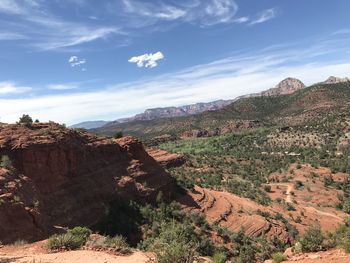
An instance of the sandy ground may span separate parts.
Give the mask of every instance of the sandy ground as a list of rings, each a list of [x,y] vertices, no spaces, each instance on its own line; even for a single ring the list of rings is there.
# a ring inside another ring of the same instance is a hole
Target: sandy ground
[[[349,263],[350,261],[350,254],[346,254],[344,251],[340,250],[333,250],[329,251],[323,251],[321,252],[304,254],[296,255],[285,261],[282,262],[289,263],[287,262],[312,263]]]
[[[151,262],[149,257],[144,254],[140,252],[136,252],[129,256],[116,256],[108,254],[103,252],[89,251],[69,251],[67,252],[63,252],[50,254],[28,255],[16,255],[0,256],[0,262],[3,263],[38,263],[86,263],[90,262],[97,263],[142,263]]]
[[[29,245],[19,246],[10,246],[4,247],[0,249],[0,263],[91,263],[145,263],[152,262],[152,255],[138,251],[137,251],[130,255],[126,256],[118,256],[110,254],[103,252],[84,250],[71,251],[54,253],[49,253],[42,248],[43,242],[38,242]]]

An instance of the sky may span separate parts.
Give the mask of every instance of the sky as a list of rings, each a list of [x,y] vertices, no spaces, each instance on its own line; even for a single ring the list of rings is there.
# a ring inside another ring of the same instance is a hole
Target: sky
[[[113,120],[134,115],[148,108],[174,106],[225,99],[232,99],[238,96],[265,90],[274,86],[285,77],[296,77],[308,85],[325,80],[329,76],[350,77],[350,0],[309,0],[305,1],[285,0],[0,0],[0,122],[15,122],[23,114],[29,114],[35,119],[46,121],[50,120],[70,125],[79,122],[93,120]]]

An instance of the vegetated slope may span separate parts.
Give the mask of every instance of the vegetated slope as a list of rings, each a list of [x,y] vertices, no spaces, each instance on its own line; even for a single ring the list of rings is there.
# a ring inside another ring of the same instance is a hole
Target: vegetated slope
[[[187,202],[189,207],[206,215],[209,222],[218,222],[221,226],[225,226],[235,232],[242,227],[247,235],[270,236],[278,235],[283,241],[288,237],[292,239],[295,234],[293,227],[302,234],[308,226],[316,224],[320,225],[324,231],[334,230],[337,224],[350,215],[350,208],[350,115],[349,106],[341,109],[337,108],[323,114],[319,113],[317,121],[310,121],[306,124],[289,127],[259,129],[246,132],[208,138],[201,138],[181,140],[161,144],[159,147],[168,151],[186,155],[187,161],[184,166],[171,169],[171,173],[177,178],[178,182],[191,192],[192,202]],[[287,221],[291,226],[282,224]],[[297,103],[305,103],[302,99]]]
[[[94,132],[111,135],[118,131],[122,131],[125,134],[131,134],[145,139],[166,134],[173,134],[179,137],[199,137],[217,135],[264,126],[277,125],[294,125],[307,122],[316,118],[322,117],[333,110],[348,104],[350,97],[350,82],[330,84],[327,85],[321,84],[298,90],[292,94],[277,96],[259,96],[240,99],[227,106],[222,109],[216,111],[206,112],[196,115],[184,117],[159,119],[148,121],[135,121],[127,123],[111,125],[103,127],[93,130]]]
[[[169,196],[172,192],[174,185],[174,181],[166,171],[151,157],[147,153],[140,142],[130,136],[117,140],[101,138],[62,127],[53,123],[36,123],[31,125],[0,125],[0,240],[5,243],[12,242],[21,239],[32,241],[45,237],[56,231],[55,226],[65,227],[82,226],[93,226],[105,217],[109,203],[115,196],[116,192],[130,200],[136,200],[142,203],[154,202],[159,191]]]

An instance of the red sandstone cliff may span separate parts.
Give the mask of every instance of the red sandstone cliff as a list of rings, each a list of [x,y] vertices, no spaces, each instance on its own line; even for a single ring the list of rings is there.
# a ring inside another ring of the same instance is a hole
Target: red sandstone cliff
[[[73,130],[63,128],[56,124],[34,124],[30,127],[19,125],[0,125],[0,158],[7,155],[12,162],[13,168],[0,168],[0,240],[5,243],[12,242],[18,239],[24,239],[30,241],[45,237],[54,232],[54,226],[70,227],[79,225],[84,226],[91,226],[97,223],[105,214],[108,203],[116,192],[129,198],[142,202],[153,202],[159,191],[170,195],[173,189],[174,181],[167,172],[151,157],[147,153],[140,142],[130,136],[117,140],[100,138]]]

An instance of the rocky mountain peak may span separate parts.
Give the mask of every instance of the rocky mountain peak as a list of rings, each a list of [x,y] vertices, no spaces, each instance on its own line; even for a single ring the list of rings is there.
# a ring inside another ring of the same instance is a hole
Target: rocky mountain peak
[[[350,80],[350,79],[346,77],[344,78],[337,77],[333,76],[331,76],[325,81],[320,83],[323,84],[334,84],[338,83],[349,82]]]
[[[261,95],[266,96],[272,96],[285,95],[293,93],[298,90],[302,89],[306,87],[303,82],[298,79],[289,77],[283,80],[273,88],[268,90],[261,93]]]

